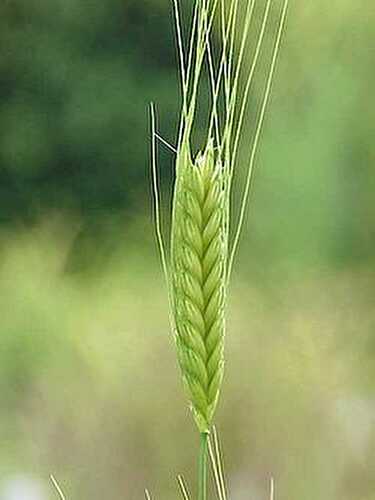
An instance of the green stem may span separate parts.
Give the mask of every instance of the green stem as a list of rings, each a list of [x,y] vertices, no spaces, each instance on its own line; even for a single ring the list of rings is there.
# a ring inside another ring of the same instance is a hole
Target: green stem
[[[199,456],[198,484],[198,500],[207,500],[207,461],[208,439],[208,433],[204,431],[201,435],[200,449]]]

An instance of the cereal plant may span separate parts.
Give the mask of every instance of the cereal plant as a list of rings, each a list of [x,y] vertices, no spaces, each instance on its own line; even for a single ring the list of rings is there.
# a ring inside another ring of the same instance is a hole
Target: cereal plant
[[[163,238],[160,216],[160,203],[156,163],[156,140],[166,141],[157,133],[154,106],[151,106],[152,130],[152,157],[157,239],[168,287],[171,312],[171,321],[182,377],[201,439],[198,482],[198,500],[206,500],[207,455],[210,450],[219,497],[225,497],[225,491],[217,436],[210,442],[210,434],[224,374],[224,342],[226,326],[225,315],[228,289],[233,263],[240,237],[252,183],[256,154],[267,108],[288,7],[288,0],[284,0],[280,13],[279,22],[254,136],[252,140],[245,184],[243,190],[238,220],[233,221],[231,210],[233,199],[232,182],[238,168],[238,151],[243,135],[243,125],[249,96],[272,10],[272,0],[267,0],[256,36],[255,48],[249,72],[244,75],[245,67],[244,60],[249,50],[249,41],[254,23],[256,1],[196,0],[194,4],[189,43],[184,45],[181,13],[178,0],[173,0],[181,78],[182,100],[177,147],[169,146],[175,153],[175,176],[171,228],[168,249]],[[200,105],[199,90],[206,77],[210,85],[210,103],[205,140],[198,153],[193,153],[192,135],[197,125],[197,112]],[[214,50],[214,34],[217,30],[220,34],[220,51]],[[187,493],[181,481],[182,492]]]

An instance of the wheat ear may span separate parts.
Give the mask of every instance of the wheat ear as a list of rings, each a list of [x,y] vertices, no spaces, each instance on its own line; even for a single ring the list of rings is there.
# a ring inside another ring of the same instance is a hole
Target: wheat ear
[[[176,326],[176,338],[178,358],[184,381],[190,393],[193,413],[200,432],[208,432],[217,402],[223,374],[224,361],[223,356],[225,321],[224,315],[225,303],[227,251],[224,220],[226,202],[223,187],[225,181],[222,168],[215,160],[212,140],[210,141],[204,153],[199,155],[194,163],[186,150],[180,161],[180,177],[176,188],[174,202],[174,219],[172,227],[173,250],[172,255],[172,273],[173,307]]]
[[[288,0],[284,0],[280,23],[263,102],[256,132],[240,214],[233,245],[229,245],[231,187],[246,104],[270,15],[272,0],[266,0],[264,12],[253,61],[241,101],[239,97],[239,82],[256,0],[245,0],[243,23],[240,23],[238,14],[239,0],[230,0],[226,9],[225,0],[196,0],[188,55],[186,64],[182,35],[178,0],[174,0],[183,97],[177,153],[170,250],[169,288],[178,358],[196,422],[201,433],[208,433],[217,403],[224,369],[224,347],[226,291],[241,230],[252,178],[254,160],[268,100],[288,4]],[[204,68],[204,62],[207,66],[211,88],[211,107],[206,147],[194,159],[191,153],[191,135],[194,126],[199,86]],[[215,72],[212,49],[210,39],[215,17],[220,18],[222,31],[222,53]],[[234,50],[236,31],[242,25],[238,57],[235,64]],[[223,92],[224,113],[219,113],[220,88]],[[162,258],[164,262],[164,249],[161,243]]]

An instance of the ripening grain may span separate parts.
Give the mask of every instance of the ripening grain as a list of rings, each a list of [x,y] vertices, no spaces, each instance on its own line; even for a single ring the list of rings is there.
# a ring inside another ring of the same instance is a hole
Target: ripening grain
[[[222,166],[216,163],[212,142],[210,142],[204,154],[199,154],[194,164],[187,154],[181,165],[180,178],[176,189],[174,203],[174,219],[172,229],[173,252],[172,265],[172,290],[176,340],[178,357],[184,381],[188,389],[195,419],[201,432],[208,432],[217,402],[224,369],[223,349],[224,345],[226,271],[227,253],[225,227],[225,198]]]

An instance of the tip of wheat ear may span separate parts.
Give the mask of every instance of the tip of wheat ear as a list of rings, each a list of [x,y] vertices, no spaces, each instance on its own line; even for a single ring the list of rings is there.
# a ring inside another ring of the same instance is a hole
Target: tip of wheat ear
[[[225,200],[222,168],[215,158],[213,145],[210,140],[205,151],[193,161],[186,151],[179,161],[179,170],[175,187],[172,228],[172,282],[173,310],[176,330],[175,334],[178,358],[184,380],[190,399],[195,419],[200,432],[208,432],[217,403],[224,369],[224,358],[223,354],[225,323],[224,311],[225,305],[225,280],[227,255],[225,227]]]

